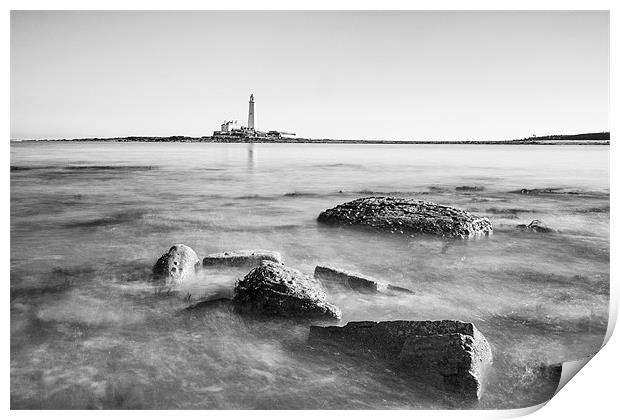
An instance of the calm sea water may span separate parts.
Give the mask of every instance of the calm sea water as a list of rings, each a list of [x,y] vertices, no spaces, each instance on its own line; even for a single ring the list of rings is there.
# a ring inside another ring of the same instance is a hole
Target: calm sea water
[[[414,383],[378,364],[307,346],[308,326],[285,320],[261,321],[240,317],[223,308],[193,315],[182,311],[191,300],[230,293],[240,271],[208,270],[176,295],[157,295],[145,281],[155,260],[178,241],[194,248],[199,255],[227,250],[259,248],[281,251],[286,264],[309,274],[320,263],[358,271],[416,291],[416,296],[372,296],[328,288],[329,300],[343,310],[342,324],[352,320],[397,320],[456,319],[474,322],[491,343],[495,358],[481,401],[473,408],[513,408],[531,406],[551,397],[558,380],[543,369],[546,365],[585,357],[598,351],[606,331],[609,294],[609,147],[601,146],[377,145],[261,145],[173,143],[154,144],[134,143],[12,143],[11,154],[11,408],[363,408],[460,408],[450,396]],[[322,226],[315,221],[321,210],[370,194],[412,197],[462,208],[491,219],[496,232],[484,240],[456,241],[422,237],[410,238]],[[539,219],[558,232],[547,234],[520,232],[514,226]],[[561,188],[541,194],[513,193],[522,188]],[[461,186],[479,187],[479,191],[456,190]]]

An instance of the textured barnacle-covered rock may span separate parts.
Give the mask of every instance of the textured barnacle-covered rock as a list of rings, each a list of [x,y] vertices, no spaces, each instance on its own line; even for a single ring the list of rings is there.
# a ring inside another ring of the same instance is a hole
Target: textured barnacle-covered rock
[[[200,260],[194,250],[190,247],[183,244],[175,244],[164,254],[158,259],[154,266],[152,271],[153,275],[153,281],[164,284],[169,287],[178,285],[189,279],[193,278],[200,267]]]
[[[315,344],[326,343],[338,346],[345,351],[368,357],[375,357],[393,364],[402,372],[422,382],[439,389],[457,394],[467,399],[479,399],[485,369],[492,361],[492,353],[488,342],[472,323],[449,320],[441,321],[394,321],[376,322],[370,321],[350,322],[344,327],[331,326],[327,327],[311,326],[308,342]]]
[[[389,197],[366,197],[342,204],[322,212],[318,217],[318,221],[326,224],[360,226],[376,230],[405,234],[429,234],[447,237],[468,238],[492,234],[492,224],[486,217],[477,217],[466,211],[448,206],[422,201],[410,199]]]
[[[339,319],[341,315],[340,309],[327,302],[326,295],[320,283],[296,270],[272,261],[262,261],[260,265],[252,270],[235,286],[233,302],[236,310],[240,312],[249,312],[272,316],[315,318],[328,318]]]

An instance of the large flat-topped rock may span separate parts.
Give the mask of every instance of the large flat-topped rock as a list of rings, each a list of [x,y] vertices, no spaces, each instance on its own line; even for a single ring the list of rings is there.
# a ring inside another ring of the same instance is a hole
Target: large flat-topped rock
[[[341,313],[339,308],[327,302],[326,295],[320,283],[296,270],[278,263],[270,261],[262,261],[259,266],[253,269],[235,286],[233,301],[237,312],[250,312],[264,315],[303,318],[327,318],[340,319]]]
[[[408,289],[378,281],[362,274],[326,266],[316,266],[314,273],[314,277],[332,282],[351,289],[362,292],[375,293],[379,292],[384,293],[401,293],[414,294],[414,292]]]
[[[237,251],[233,251],[210,254],[203,259],[203,266],[215,266],[219,265],[239,267],[247,267],[258,266],[264,260],[273,261],[278,263],[282,262],[281,254],[278,252],[266,250],[239,250]]]
[[[492,224],[486,217],[477,217],[466,211],[443,205],[411,199],[388,197],[366,197],[342,204],[322,212],[317,221],[329,224],[359,226],[376,230],[404,234],[429,234],[447,237],[466,238],[488,235],[492,233]]]
[[[345,327],[325,327],[311,326],[309,337],[309,343],[327,343],[336,345],[347,351],[367,357],[377,357],[395,365],[402,371],[420,381],[442,390],[455,393],[467,399],[476,399],[480,397],[484,370],[492,361],[491,349],[486,339],[473,324],[459,321],[446,320],[442,321],[421,321],[349,322]]]

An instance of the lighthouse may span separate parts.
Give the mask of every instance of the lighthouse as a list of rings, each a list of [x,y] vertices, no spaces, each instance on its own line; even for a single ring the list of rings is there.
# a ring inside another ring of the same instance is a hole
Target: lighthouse
[[[258,131],[255,127],[255,106],[254,95],[250,93],[249,103],[247,127],[238,125],[236,120],[225,120],[221,127],[221,129],[213,132],[213,139],[234,139],[239,140],[246,139],[261,139],[265,140],[269,139],[273,140],[287,138],[296,135],[293,133],[273,130],[267,131]]]
[[[248,121],[248,127],[251,131],[255,129],[255,125],[254,118],[255,120],[254,105],[254,97],[252,93],[250,96],[249,104]]]

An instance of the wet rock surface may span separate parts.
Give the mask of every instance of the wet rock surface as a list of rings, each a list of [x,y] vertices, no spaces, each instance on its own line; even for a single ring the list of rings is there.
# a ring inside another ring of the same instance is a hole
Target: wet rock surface
[[[415,294],[409,289],[381,282],[361,274],[335,268],[326,266],[316,266],[314,273],[314,277],[341,285],[357,291],[369,293],[398,293]]]
[[[326,294],[319,282],[307,276],[296,270],[273,261],[262,261],[259,266],[253,269],[235,285],[233,303],[237,312],[247,312],[271,316],[277,316],[301,318],[315,318],[340,319],[341,313],[339,308],[327,302]]]
[[[517,225],[517,228],[522,230],[534,232],[539,232],[544,233],[553,232],[553,229],[548,227],[548,226],[539,220],[533,220],[533,221],[526,225],[527,224],[521,224]]]
[[[442,321],[419,321],[349,322],[345,327],[327,327],[311,326],[309,337],[309,344],[329,344],[336,345],[344,351],[367,357],[382,359],[393,365],[401,372],[433,387],[456,394],[466,399],[480,399],[485,368],[492,363],[491,348],[485,338],[472,323],[448,320]]]
[[[252,267],[260,265],[261,261],[265,260],[282,263],[282,258],[280,252],[265,250],[241,250],[237,251],[233,251],[210,254],[203,259],[203,266],[216,266],[220,265],[238,267]]]
[[[162,255],[157,261],[152,270],[153,277],[153,281],[163,284],[170,287],[178,285],[189,279],[193,278],[200,267],[200,260],[193,249],[183,244],[175,244],[170,248],[168,252]]]
[[[326,210],[319,215],[318,221],[326,224],[358,226],[380,231],[404,234],[427,234],[458,238],[469,238],[491,234],[493,229],[490,221],[485,217],[477,217],[463,210],[433,203],[410,199],[389,197],[366,197],[342,204],[330,209]]]

